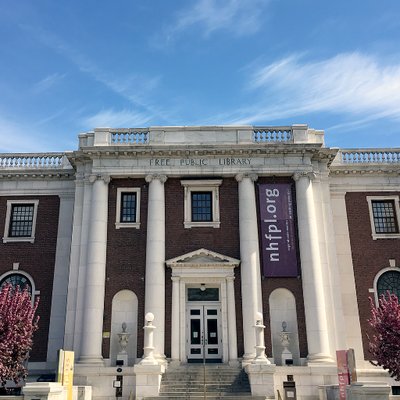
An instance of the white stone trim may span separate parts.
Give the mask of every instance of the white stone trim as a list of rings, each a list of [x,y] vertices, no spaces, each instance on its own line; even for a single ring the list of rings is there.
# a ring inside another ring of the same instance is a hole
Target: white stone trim
[[[369,211],[371,227],[372,236],[373,240],[382,239],[395,239],[400,238],[400,215],[399,196],[395,195],[391,196],[367,196],[366,200],[367,199]],[[397,224],[399,231],[398,233],[389,234],[387,233],[376,233],[373,214],[372,203],[374,201],[392,201],[394,202],[396,218],[397,220]]]
[[[131,187],[127,188],[123,187],[118,187],[117,190],[116,216],[115,229],[126,228],[131,228],[140,229],[140,196],[141,198],[140,188],[136,187]],[[128,223],[122,222],[120,220],[121,205],[121,201],[122,193],[136,193],[136,221]]]
[[[6,278],[10,275],[22,275],[26,277],[29,281],[31,285],[32,291],[32,295],[31,297],[32,303],[33,305],[35,296],[40,295],[40,291],[36,290],[35,283],[31,275],[28,273],[24,271],[20,270],[13,270],[15,269],[8,271],[0,275],[0,282],[5,278]]]
[[[220,217],[219,194],[219,187],[222,183],[221,179],[215,180],[181,180],[181,184],[184,188],[184,228],[205,227],[220,228]],[[192,222],[192,210],[191,193],[193,192],[211,192],[212,196],[212,221]]]
[[[39,201],[38,199],[25,199],[23,200],[7,200],[7,206],[5,226],[3,239],[3,243],[14,242],[27,242],[34,243],[35,239],[36,222],[37,216],[37,212]],[[34,209],[31,235],[28,237],[9,237],[9,231],[11,215],[12,206],[16,204],[34,204]]]
[[[379,271],[375,276],[373,284],[373,288],[369,289],[369,292],[374,294],[374,298],[376,306],[380,305],[379,304],[379,300],[377,286],[378,281],[381,276],[387,272],[391,271],[395,271],[400,273],[400,268],[398,267],[386,267]]]
[[[174,292],[172,296],[174,300],[171,325],[174,335],[177,331],[181,339],[178,341],[173,339],[171,343],[172,347],[170,352],[182,362],[187,362],[186,345],[186,327],[187,287],[199,287],[202,283],[210,287],[215,287],[220,289],[220,298],[219,303],[221,307],[222,347],[222,362],[233,362],[237,361],[237,343],[229,338],[229,329],[232,329],[236,321],[235,308],[228,309],[229,305],[228,302],[234,298],[234,288],[232,284],[228,294],[227,285],[229,281],[233,284],[234,274],[234,268],[238,266],[241,261],[206,249],[200,249],[166,261],[166,266],[172,269],[173,288]],[[179,349],[175,347],[179,345]]]

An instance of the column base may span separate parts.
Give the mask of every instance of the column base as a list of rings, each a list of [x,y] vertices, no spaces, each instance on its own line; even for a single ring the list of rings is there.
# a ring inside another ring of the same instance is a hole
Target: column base
[[[139,365],[134,365],[134,372],[136,376],[136,399],[141,400],[147,397],[158,396],[159,394],[161,379],[162,375],[165,371],[165,367],[161,365]]]
[[[249,378],[252,396],[263,396],[267,399],[275,399],[274,375],[276,366],[273,364],[249,364],[244,368]]]
[[[81,356],[78,361],[77,363],[80,364],[86,364],[103,366],[104,365],[104,361],[102,357],[85,356]]]
[[[311,366],[315,364],[336,364],[336,362],[330,355],[318,353],[319,354],[314,354],[308,355],[307,360],[307,365]]]

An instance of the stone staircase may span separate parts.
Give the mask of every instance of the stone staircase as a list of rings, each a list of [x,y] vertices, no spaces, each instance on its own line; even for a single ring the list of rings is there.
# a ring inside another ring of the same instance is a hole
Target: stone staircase
[[[169,366],[162,378],[159,397],[146,397],[146,400],[154,399],[166,398],[170,400],[195,399],[201,399],[216,400],[223,399],[228,400],[251,399],[264,400],[264,397],[252,397],[251,394],[249,381],[246,373],[239,365],[238,367],[221,364],[188,364],[177,366]]]

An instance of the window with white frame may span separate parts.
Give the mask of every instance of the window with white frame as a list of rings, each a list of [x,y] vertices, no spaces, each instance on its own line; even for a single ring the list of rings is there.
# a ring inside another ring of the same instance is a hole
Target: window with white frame
[[[140,229],[140,188],[117,188],[117,198],[116,217],[116,221],[115,225],[117,229],[124,228],[133,228]]]
[[[181,184],[184,188],[184,228],[203,227],[207,227],[220,228],[219,188],[222,183],[222,180],[213,180],[181,180]]]
[[[7,200],[7,206],[5,226],[3,241],[4,243],[11,242],[29,242],[33,243],[35,239],[36,222],[39,200]]]
[[[400,219],[399,196],[367,196],[367,199],[369,208],[372,236],[374,240],[379,239],[400,238],[400,233],[399,229],[400,223]]]
[[[370,289],[370,292],[374,293],[376,306],[378,302],[380,296],[388,292],[396,295],[400,300],[400,268],[394,267],[389,267],[381,270],[375,277],[374,282],[373,289]]]

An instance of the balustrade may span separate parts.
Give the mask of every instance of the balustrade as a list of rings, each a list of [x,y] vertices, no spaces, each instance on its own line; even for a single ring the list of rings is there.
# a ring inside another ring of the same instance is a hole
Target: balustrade
[[[112,132],[111,135],[111,143],[114,144],[148,144],[149,140],[149,133],[146,129],[146,131],[134,131],[116,132]]]
[[[344,150],[340,151],[340,155],[339,162],[346,164],[355,164],[388,163],[400,163],[400,150],[369,149],[367,150]]]
[[[291,142],[293,141],[292,128],[290,127],[258,127],[253,129],[253,141],[257,143]]]
[[[48,154],[44,153],[44,154],[0,154],[0,168],[7,169],[53,169],[62,168],[69,165],[68,161],[64,159],[64,155],[61,153]]]

